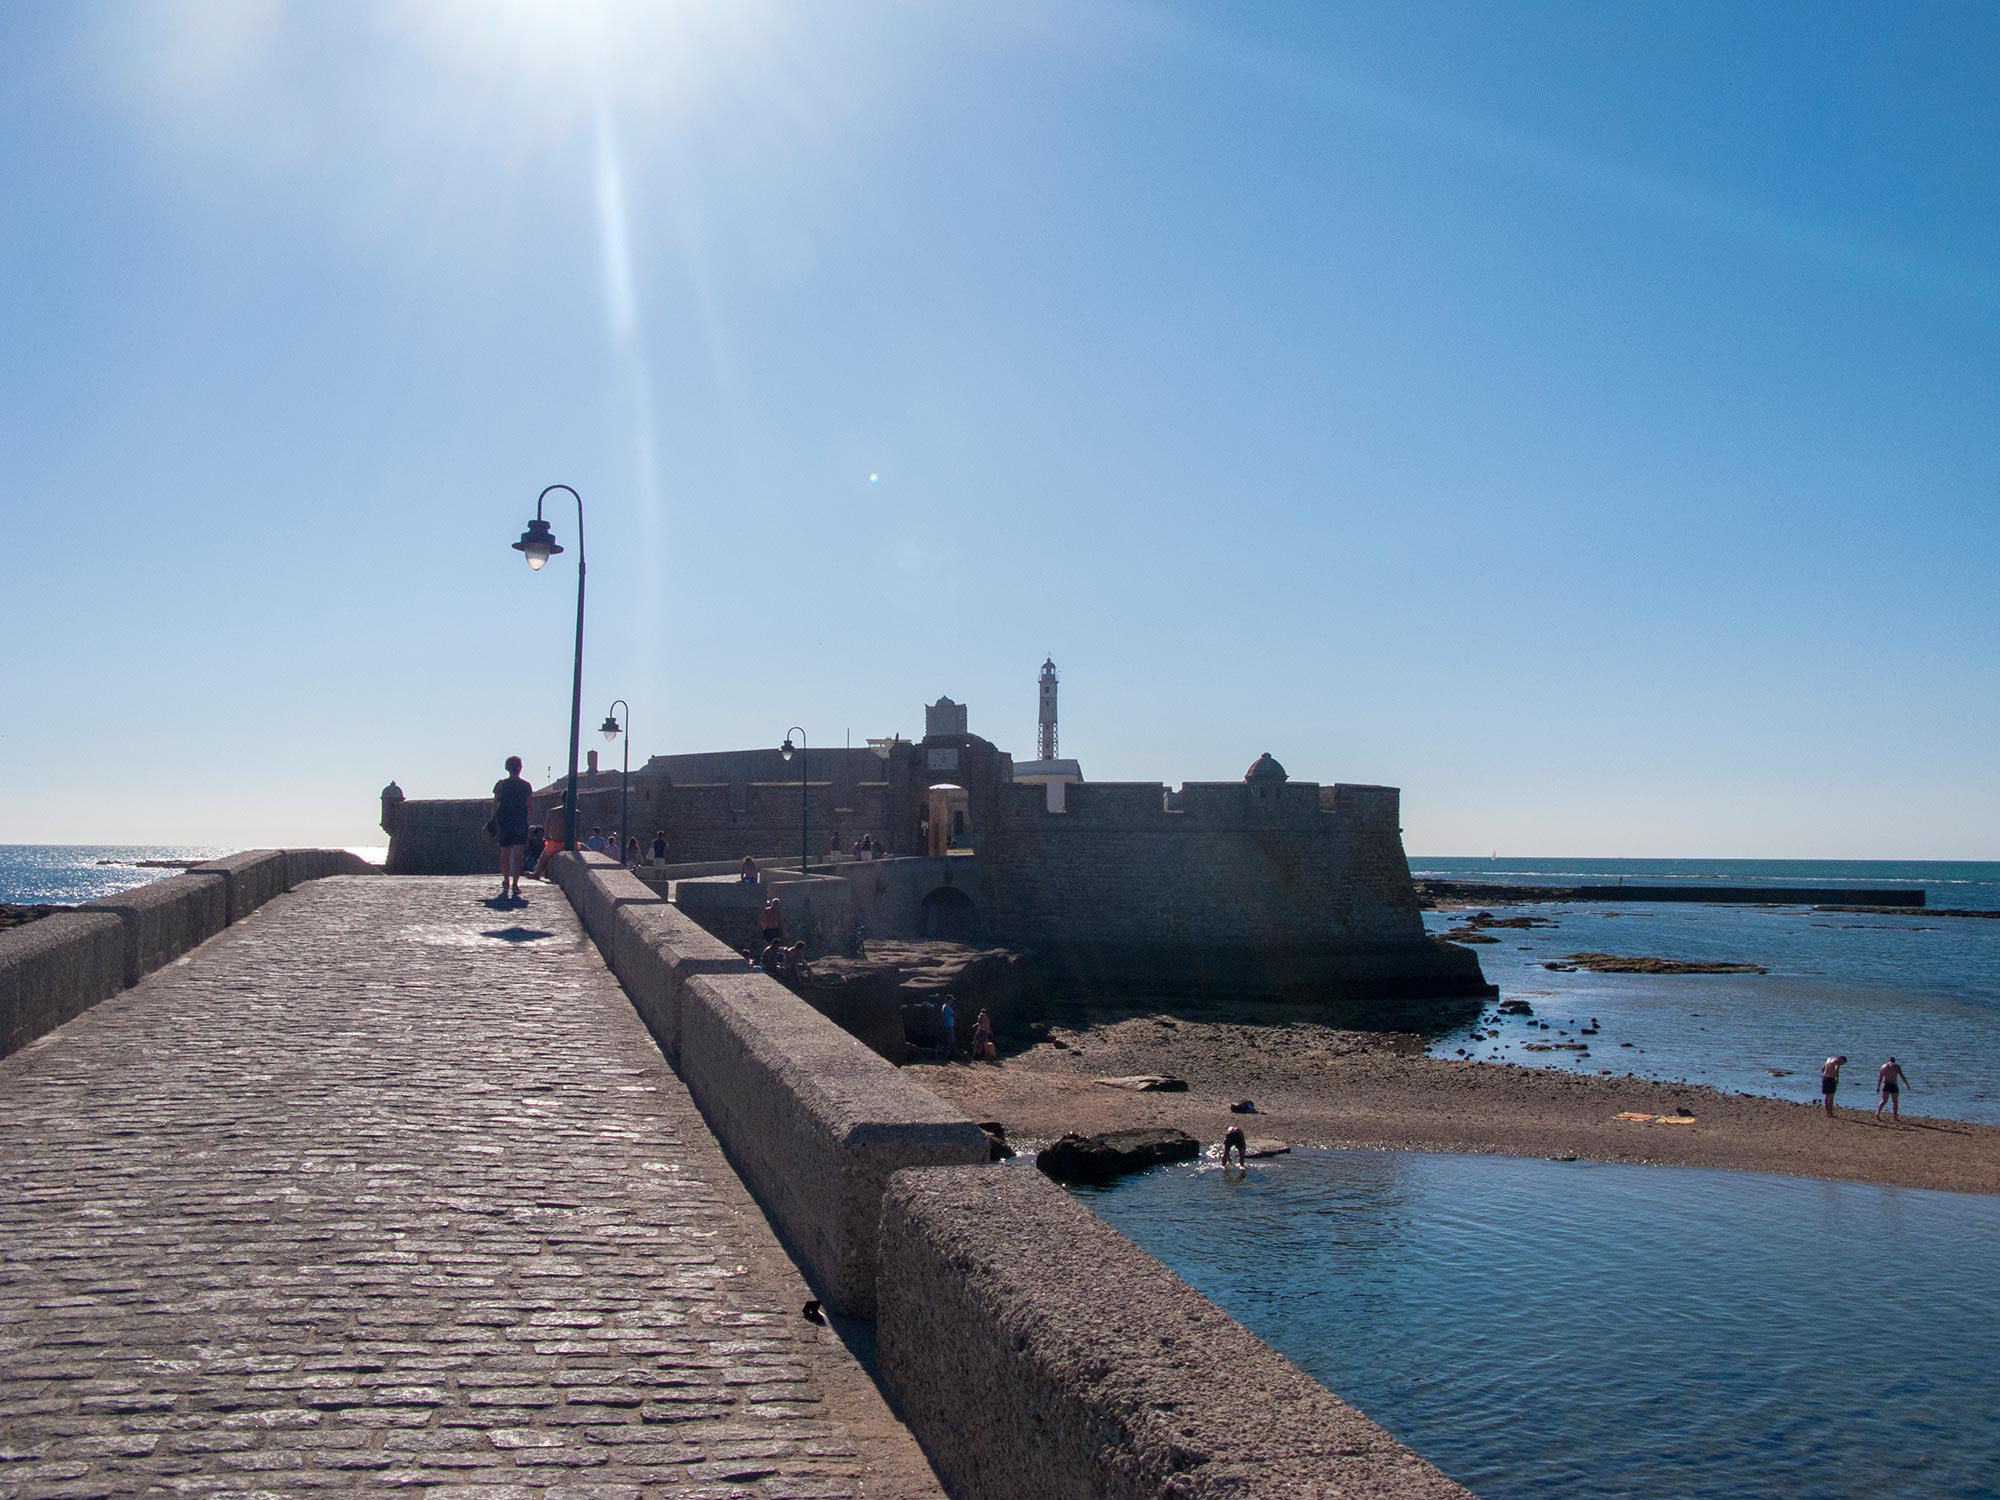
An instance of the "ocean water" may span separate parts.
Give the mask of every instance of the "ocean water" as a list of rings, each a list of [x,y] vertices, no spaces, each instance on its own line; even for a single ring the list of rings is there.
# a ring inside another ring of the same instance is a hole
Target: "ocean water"
[[[1705,1084],[1730,1091],[1815,1102],[1820,1064],[1830,1054],[1850,1057],[1840,1101],[1872,1110],[1874,1069],[1893,1054],[1913,1079],[1901,1102],[1908,1113],[2000,1124],[2000,919],[1943,917],[1918,908],[1889,915],[1820,912],[1804,906],[1759,907],[1672,903],[1606,902],[1495,907],[1494,915],[1545,917],[1555,928],[1486,930],[1497,942],[1476,946],[1484,973],[1505,998],[1527,999],[1536,1016],[1486,1020],[1443,1034],[1429,1046],[1434,1055]],[[1778,862],[1411,860],[1417,874],[1524,884],[1694,881],[1922,886],[1932,906],[2000,910],[2000,864]],[[1756,963],[1771,971],[1763,975],[1614,975],[1553,971],[1543,966],[1576,952]],[[1426,929],[1441,934],[1468,913],[1426,913]],[[1582,1039],[1588,1053],[1528,1049]],[[1598,1035],[1577,1035],[1594,1017]]]
[[[204,861],[237,851],[227,846],[183,845],[50,846],[46,845],[0,845],[0,903],[71,905],[114,894],[179,873],[175,868],[145,868],[137,862],[144,860]],[[386,848],[361,846],[350,851],[378,864],[386,856]]]
[[[1828,1497],[1995,1500],[2000,1482],[2000,1324],[1991,1283],[2000,1198],[1715,1171],[1386,1152],[1301,1151],[1225,1175],[1214,1163],[1160,1170],[1080,1193],[1098,1213],[1315,1377],[1486,1500],[1545,1496]]]

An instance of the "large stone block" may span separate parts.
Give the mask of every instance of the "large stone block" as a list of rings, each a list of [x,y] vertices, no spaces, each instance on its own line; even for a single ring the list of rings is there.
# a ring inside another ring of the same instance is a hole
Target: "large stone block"
[[[227,922],[233,924],[289,888],[290,855],[285,850],[254,850],[242,852],[196,866],[197,872],[220,874],[225,882]]]
[[[631,905],[658,905],[663,903],[663,895],[621,865],[608,868],[592,868],[590,879],[581,886],[585,902],[579,912],[587,933],[608,953],[611,946],[614,918],[621,908]]]
[[[117,915],[107,912],[58,912],[0,934],[0,1056],[6,1056],[125,987],[125,927]]]
[[[878,1370],[955,1500],[1264,1500],[1351,1497],[1355,1500],[1469,1500],[1469,1493],[1324,1388],[1041,1175],[1018,1169],[959,1169],[898,1172],[883,1200],[877,1326]]]
[[[124,981],[128,985],[179,957],[227,926],[227,883],[221,874],[190,872],[85,903],[79,910],[116,915],[124,925]]]
[[[880,1199],[891,1173],[906,1167],[984,1163],[989,1147],[978,1127],[767,976],[748,972],[690,975],[681,988],[678,1069],[723,1146],[828,1304],[838,1311],[866,1316],[874,1310]]]
[[[612,918],[609,943],[600,942],[610,966],[669,1059],[677,1062],[680,1054],[680,1015],[682,994],[688,977],[701,974],[746,973],[743,958],[668,904],[636,902],[619,907]]]

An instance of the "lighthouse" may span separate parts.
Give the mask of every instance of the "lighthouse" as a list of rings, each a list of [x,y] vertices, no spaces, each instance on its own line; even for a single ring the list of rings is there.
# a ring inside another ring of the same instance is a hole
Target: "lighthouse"
[[[1046,762],[1057,759],[1057,692],[1059,677],[1051,657],[1043,663],[1039,678],[1039,711],[1037,749],[1038,759]]]

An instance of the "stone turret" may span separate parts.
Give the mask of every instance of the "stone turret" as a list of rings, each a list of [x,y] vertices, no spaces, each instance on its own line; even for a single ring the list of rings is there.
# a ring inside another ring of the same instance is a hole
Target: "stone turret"
[[[1284,768],[1269,752],[1264,752],[1245,774],[1244,781],[1250,784],[1281,784],[1288,781],[1288,775]]]

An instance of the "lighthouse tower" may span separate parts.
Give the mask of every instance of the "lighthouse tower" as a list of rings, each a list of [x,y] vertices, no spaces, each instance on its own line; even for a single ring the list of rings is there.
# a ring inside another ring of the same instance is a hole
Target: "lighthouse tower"
[[[1057,690],[1059,678],[1052,659],[1044,659],[1039,678],[1039,712],[1037,750],[1038,760],[1053,761],[1058,756],[1057,724]]]

